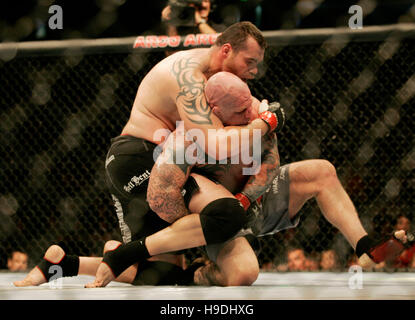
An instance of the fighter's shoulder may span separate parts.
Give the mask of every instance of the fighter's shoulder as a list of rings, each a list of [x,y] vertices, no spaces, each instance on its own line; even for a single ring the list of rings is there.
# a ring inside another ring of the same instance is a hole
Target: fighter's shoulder
[[[204,62],[204,55],[203,51],[199,51],[202,49],[192,49],[190,50],[178,52],[171,56],[170,62],[172,66],[173,73],[178,74],[185,73],[189,75],[206,78],[203,73],[204,65],[203,60]]]

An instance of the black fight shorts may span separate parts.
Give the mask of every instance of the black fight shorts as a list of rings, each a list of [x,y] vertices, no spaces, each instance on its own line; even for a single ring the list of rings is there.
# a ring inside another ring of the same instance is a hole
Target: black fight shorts
[[[147,189],[151,171],[155,161],[154,151],[157,145],[139,138],[123,135],[115,138],[111,140],[111,145],[107,155],[105,164],[107,185],[112,196],[120,228],[123,241],[125,243],[139,239],[143,237],[154,233],[168,226],[167,222],[158,217],[158,215],[151,210],[146,200]]]

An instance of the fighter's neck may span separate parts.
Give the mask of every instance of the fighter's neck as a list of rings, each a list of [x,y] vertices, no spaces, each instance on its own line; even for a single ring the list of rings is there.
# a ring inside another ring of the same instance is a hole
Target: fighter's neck
[[[217,48],[213,46],[206,51],[206,58],[204,61],[203,68],[202,66],[202,71],[208,80],[212,75],[213,75],[218,72],[222,71],[222,64],[218,54],[218,48]]]

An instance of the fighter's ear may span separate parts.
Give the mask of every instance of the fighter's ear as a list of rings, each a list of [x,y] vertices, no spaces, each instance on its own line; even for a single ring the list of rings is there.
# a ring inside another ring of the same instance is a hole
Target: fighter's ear
[[[212,112],[217,116],[219,116],[219,107],[214,105],[210,105]]]
[[[224,58],[228,57],[231,53],[232,51],[232,47],[230,43],[225,43],[221,48],[221,52]]]

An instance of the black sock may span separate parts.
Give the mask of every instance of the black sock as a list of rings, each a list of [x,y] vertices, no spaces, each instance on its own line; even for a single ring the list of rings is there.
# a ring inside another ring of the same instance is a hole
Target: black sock
[[[123,244],[114,250],[106,252],[104,256],[103,260],[111,269],[115,277],[117,277],[126,269],[130,266],[136,263],[144,260],[150,257],[150,255],[145,245],[145,238],[133,241],[126,244]]]
[[[370,257],[370,250],[374,248],[377,244],[377,241],[367,235],[365,235],[357,242],[356,247],[356,254],[359,258],[365,253],[369,255]]]

